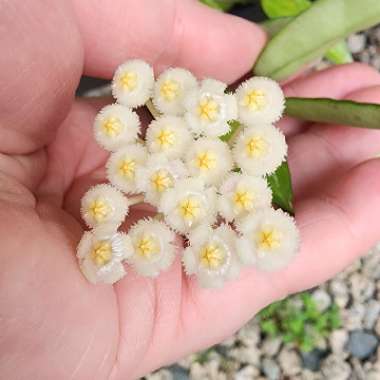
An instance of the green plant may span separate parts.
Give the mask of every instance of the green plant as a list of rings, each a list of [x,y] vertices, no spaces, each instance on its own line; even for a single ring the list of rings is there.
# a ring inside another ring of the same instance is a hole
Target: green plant
[[[319,311],[315,301],[309,293],[305,292],[274,303],[268,306],[259,313],[258,317],[262,333],[267,336],[272,337],[281,337],[284,343],[295,343],[301,351],[306,352],[313,350],[316,346],[320,338],[328,336],[334,330],[340,327],[341,323],[339,310],[335,303],[324,312]]]

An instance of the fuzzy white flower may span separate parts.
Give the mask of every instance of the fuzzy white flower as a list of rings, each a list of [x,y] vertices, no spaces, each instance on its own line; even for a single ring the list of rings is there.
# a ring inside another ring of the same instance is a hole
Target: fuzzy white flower
[[[146,145],[150,153],[161,153],[170,158],[178,158],[182,156],[189,143],[192,141],[192,136],[186,124],[182,118],[173,116],[164,116],[152,121],[149,126],[146,133]]]
[[[177,181],[174,187],[166,191],[162,196],[159,205],[159,211],[163,213],[166,221],[175,231],[185,234],[202,223],[211,224],[215,221],[216,215],[216,192],[214,188],[205,188],[204,182],[198,178],[189,178]]]
[[[186,156],[186,164],[190,174],[193,176],[202,178],[207,185],[218,185],[233,167],[232,155],[229,146],[225,143],[218,139],[204,138],[200,138],[191,145]]]
[[[260,177],[255,177],[247,175],[235,173],[231,173],[226,179],[219,189],[218,204],[218,210],[222,217],[231,222],[256,212],[261,209],[271,207],[272,194],[270,189],[267,184],[266,180]]]
[[[82,273],[92,283],[105,283],[112,284],[121,279],[126,273],[122,261],[132,254],[133,251],[130,239],[125,233],[111,232],[113,233],[104,233],[95,230],[84,232],[82,238],[77,247],[77,255]]]
[[[127,198],[118,190],[112,186],[107,184],[100,184],[89,189],[83,197],[81,201],[81,216],[90,229],[100,225],[108,224],[113,225],[117,228],[124,220],[128,213],[129,209],[129,203]]]
[[[229,132],[230,128],[228,121],[237,118],[237,103],[235,95],[229,94],[225,94],[226,84],[212,79],[206,79],[202,81],[199,89],[189,93],[184,103],[186,108],[185,119],[193,132],[197,135],[203,135],[213,137],[221,136]]]
[[[280,209],[275,210],[270,208],[261,211],[254,215],[251,215],[240,221],[237,225],[238,230],[242,233],[242,237],[237,241],[238,253],[243,263],[248,264],[254,263],[258,269],[266,271],[272,271],[281,269],[287,266],[298,251],[299,245],[299,232],[292,217],[287,214]]]
[[[107,171],[107,179],[117,188],[126,193],[137,193],[138,191],[136,187],[136,170],[143,165],[144,165],[147,158],[147,153],[145,147],[140,144],[134,144],[132,145],[128,145],[111,154],[111,155],[106,165]]]
[[[139,168],[136,172],[136,185],[138,191],[145,194],[145,200],[151,204],[157,206],[161,197],[166,191],[174,186],[175,182],[186,177],[187,175],[187,170],[182,161],[178,160],[170,160],[166,157],[158,154],[150,155],[144,166]]]
[[[227,225],[223,224],[213,230],[211,227],[202,225],[193,231],[189,236],[190,246],[184,250],[182,261],[186,272],[189,275],[195,274],[201,287],[221,287],[226,281],[237,277],[240,271],[240,264],[236,252],[236,233]]]
[[[175,259],[175,247],[174,243],[175,235],[164,223],[151,219],[143,219],[132,226],[129,232],[129,236],[131,240],[133,248],[133,254],[128,258],[128,262],[133,266],[137,273],[150,277],[156,277],[163,271],[169,268]]]
[[[177,115],[182,115],[185,111],[183,103],[184,99],[188,93],[197,87],[197,80],[188,70],[181,68],[169,68],[158,77],[155,84],[154,92],[153,103],[158,110],[159,111],[164,114]]]
[[[135,112],[124,106],[117,104],[112,104],[102,108],[95,118],[94,125],[94,135],[97,143],[105,149],[110,151],[114,151],[120,148],[124,145],[136,141],[140,126],[140,120],[138,116]]]
[[[141,106],[145,104],[147,100],[151,97],[154,83],[154,75],[152,67],[144,61],[136,59],[132,59],[119,66],[115,72],[112,83],[112,93],[117,102],[121,104],[132,108]]]
[[[287,152],[287,146],[285,138],[282,132],[272,125],[261,125],[257,126],[244,128],[236,140],[233,149],[233,156],[238,167],[240,167],[243,173],[260,176],[261,175],[269,174],[275,171],[285,159]]]
[[[281,88],[278,83],[268,78],[262,77],[254,77],[240,84],[236,92],[238,106],[239,120],[248,126],[259,124],[270,124],[276,122],[281,118],[285,105],[285,99]]]

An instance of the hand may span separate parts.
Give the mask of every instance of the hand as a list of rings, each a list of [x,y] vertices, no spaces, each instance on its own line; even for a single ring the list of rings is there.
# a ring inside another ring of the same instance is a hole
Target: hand
[[[74,92],[81,74],[110,78],[117,65],[131,57],[139,57],[152,63],[158,72],[168,66],[184,66],[200,76],[211,76],[231,83],[248,71],[265,43],[265,36],[258,27],[245,21],[210,10],[190,0],[107,0],[39,1],[0,2],[1,48],[0,135],[0,377],[6,379],[133,379],[191,352],[210,345],[230,335],[264,306],[281,297],[313,286],[331,277],[368,249],[378,238],[378,216],[380,212],[380,161],[372,158],[380,152],[380,132],[334,126],[312,125],[285,118],[280,125],[288,135],[290,162],[295,186],[297,218],[302,237],[301,253],[287,269],[273,274],[244,270],[239,280],[229,283],[220,291],[200,289],[193,280],[183,276],[179,258],[171,269],[154,281],[134,275],[132,271],[114,287],[89,284],[80,273],[75,255],[76,246],[83,232],[79,214],[80,198],[90,185],[104,180],[105,153],[95,144],[92,134],[92,121],[103,101],[74,100]],[[291,96],[326,96],[380,102],[380,74],[365,66],[353,64],[333,68],[296,79],[283,88]],[[127,224],[147,214],[143,207],[135,207]]]

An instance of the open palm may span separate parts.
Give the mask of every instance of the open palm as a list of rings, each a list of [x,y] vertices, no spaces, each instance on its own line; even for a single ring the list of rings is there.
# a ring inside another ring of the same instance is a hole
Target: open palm
[[[249,70],[265,41],[265,36],[257,26],[236,18],[212,11],[190,0],[129,0],[101,1],[79,0],[73,1],[0,1],[1,46],[0,65],[0,251],[0,377],[6,379],[132,379],[193,351],[212,344],[230,335],[265,305],[290,293],[314,286],[336,273],[371,246],[379,236],[376,220],[380,210],[380,161],[372,158],[380,152],[380,132],[337,126],[308,125],[296,120],[284,119],[280,124],[288,137],[290,163],[294,179],[297,218],[302,237],[301,253],[287,269],[275,274],[259,273],[252,269],[243,271],[239,280],[227,284],[222,291],[199,289],[195,281],[184,276],[178,259],[170,270],[154,280],[139,277],[130,270],[127,276],[115,286],[90,285],[80,273],[75,256],[75,248],[83,232],[79,216],[80,198],[90,185],[104,181],[103,165],[107,156],[93,141],[91,129],[94,116],[104,102],[74,100],[74,93],[81,73],[109,78],[116,66],[131,57],[146,59],[159,71],[169,66],[187,67],[199,76],[211,76],[231,83]],[[368,67],[352,64],[301,77],[285,85],[284,91],[291,96],[326,96],[380,102],[380,75]],[[150,212],[143,205],[132,210],[128,225]]]

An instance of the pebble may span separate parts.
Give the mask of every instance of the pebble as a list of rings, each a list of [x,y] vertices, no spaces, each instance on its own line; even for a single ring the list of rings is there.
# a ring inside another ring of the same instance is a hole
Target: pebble
[[[328,339],[331,350],[334,354],[338,354],[343,356],[347,356],[348,353],[345,351],[345,347],[348,341],[349,337],[349,335],[347,331],[343,329],[339,329],[334,331],[330,334],[330,335]]]
[[[375,351],[378,345],[378,340],[376,336],[370,333],[364,331],[356,330],[358,331],[353,331],[350,335],[347,347],[348,352],[355,357],[359,359],[365,359],[372,355]]]
[[[261,348],[262,351],[265,356],[272,357],[276,355],[279,351],[282,343],[282,339],[280,337],[276,338],[271,338],[267,337],[263,342]]]
[[[345,308],[348,303],[349,299],[349,294],[347,285],[343,280],[335,279],[330,282],[330,290],[334,298],[335,303],[341,308]]]
[[[371,298],[374,294],[375,290],[375,284],[370,279],[358,272],[351,275],[349,279],[349,283],[351,288],[351,293],[354,300],[361,303],[366,301]]]
[[[173,366],[168,367],[168,369],[172,375],[173,379],[174,380],[189,380],[189,371],[182,367],[176,364],[172,365]]]
[[[362,272],[364,276],[373,280],[380,280],[380,249],[375,246],[370,252],[363,260]]]
[[[342,325],[343,325],[346,330],[351,331],[361,329],[363,324],[364,315],[366,310],[364,305],[359,303],[354,303],[350,308],[341,310]]]
[[[236,347],[238,348],[231,349],[229,353],[228,352],[228,357],[235,359],[238,362],[244,364],[251,364],[255,366],[260,366],[261,352],[257,347]]]
[[[298,374],[301,372],[301,368],[302,364],[300,356],[298,355],[296,351],[287,347],[284,347],[281,351],[278,357],[278,361],[283,372],[285,376],[293,376]]]
[[[146,376],[146,379],[149,380],[176,380],[172,374],[168,369],[162,369],[158,371]]]
[[[235,373],[233,379],[236,380],[250,380],[255,379],[259,376],[260,372],[256,367],[249,365],[244,367]]]
[[[330,307],[331,303],[331,297],[325,290],[321,289],[316,289],[312,294],[312,298],[316,304],[317,307],[319,311],[323,312],[327,310]]]
[[[305,353],[301,353],[302,358],[304,367],[314,372],[319,370],[322,361],[326,356],[326,355],[325,351],[317,350],[319,349],[315,349],[313,350]]]
[[[363,325],[365,329],[372,330],[374,327],[377,321],[380,314],[380,302],[376,300],[370,300],[366,308],[365,314],[364,316]]]
[[[238,333],[236,337],[240,340],[247,346],[255,346],[259,343],[260,339],[260,335],[261,333],[260,328],[256,320],[254,319],[247,323]]]
[[[321,371],[325,379],[334,380],[349,380],[351,373],[351,368],[349,364],[339,355],[335,354],[331,354],[324,360],[321,367]]]
[[[348,46],[351,52],[355,54],[360,52],[363,50],[364,50],[366,42],[366,36],[363,34],[352,34],[348,39]]]
[[[277,363],[273,359],[269,358],[264,358],[263,362],[262,363],[262,370],[265,375],[268,379],[269,380],[279,380],[281,377],[281,372],[280,368]]]

